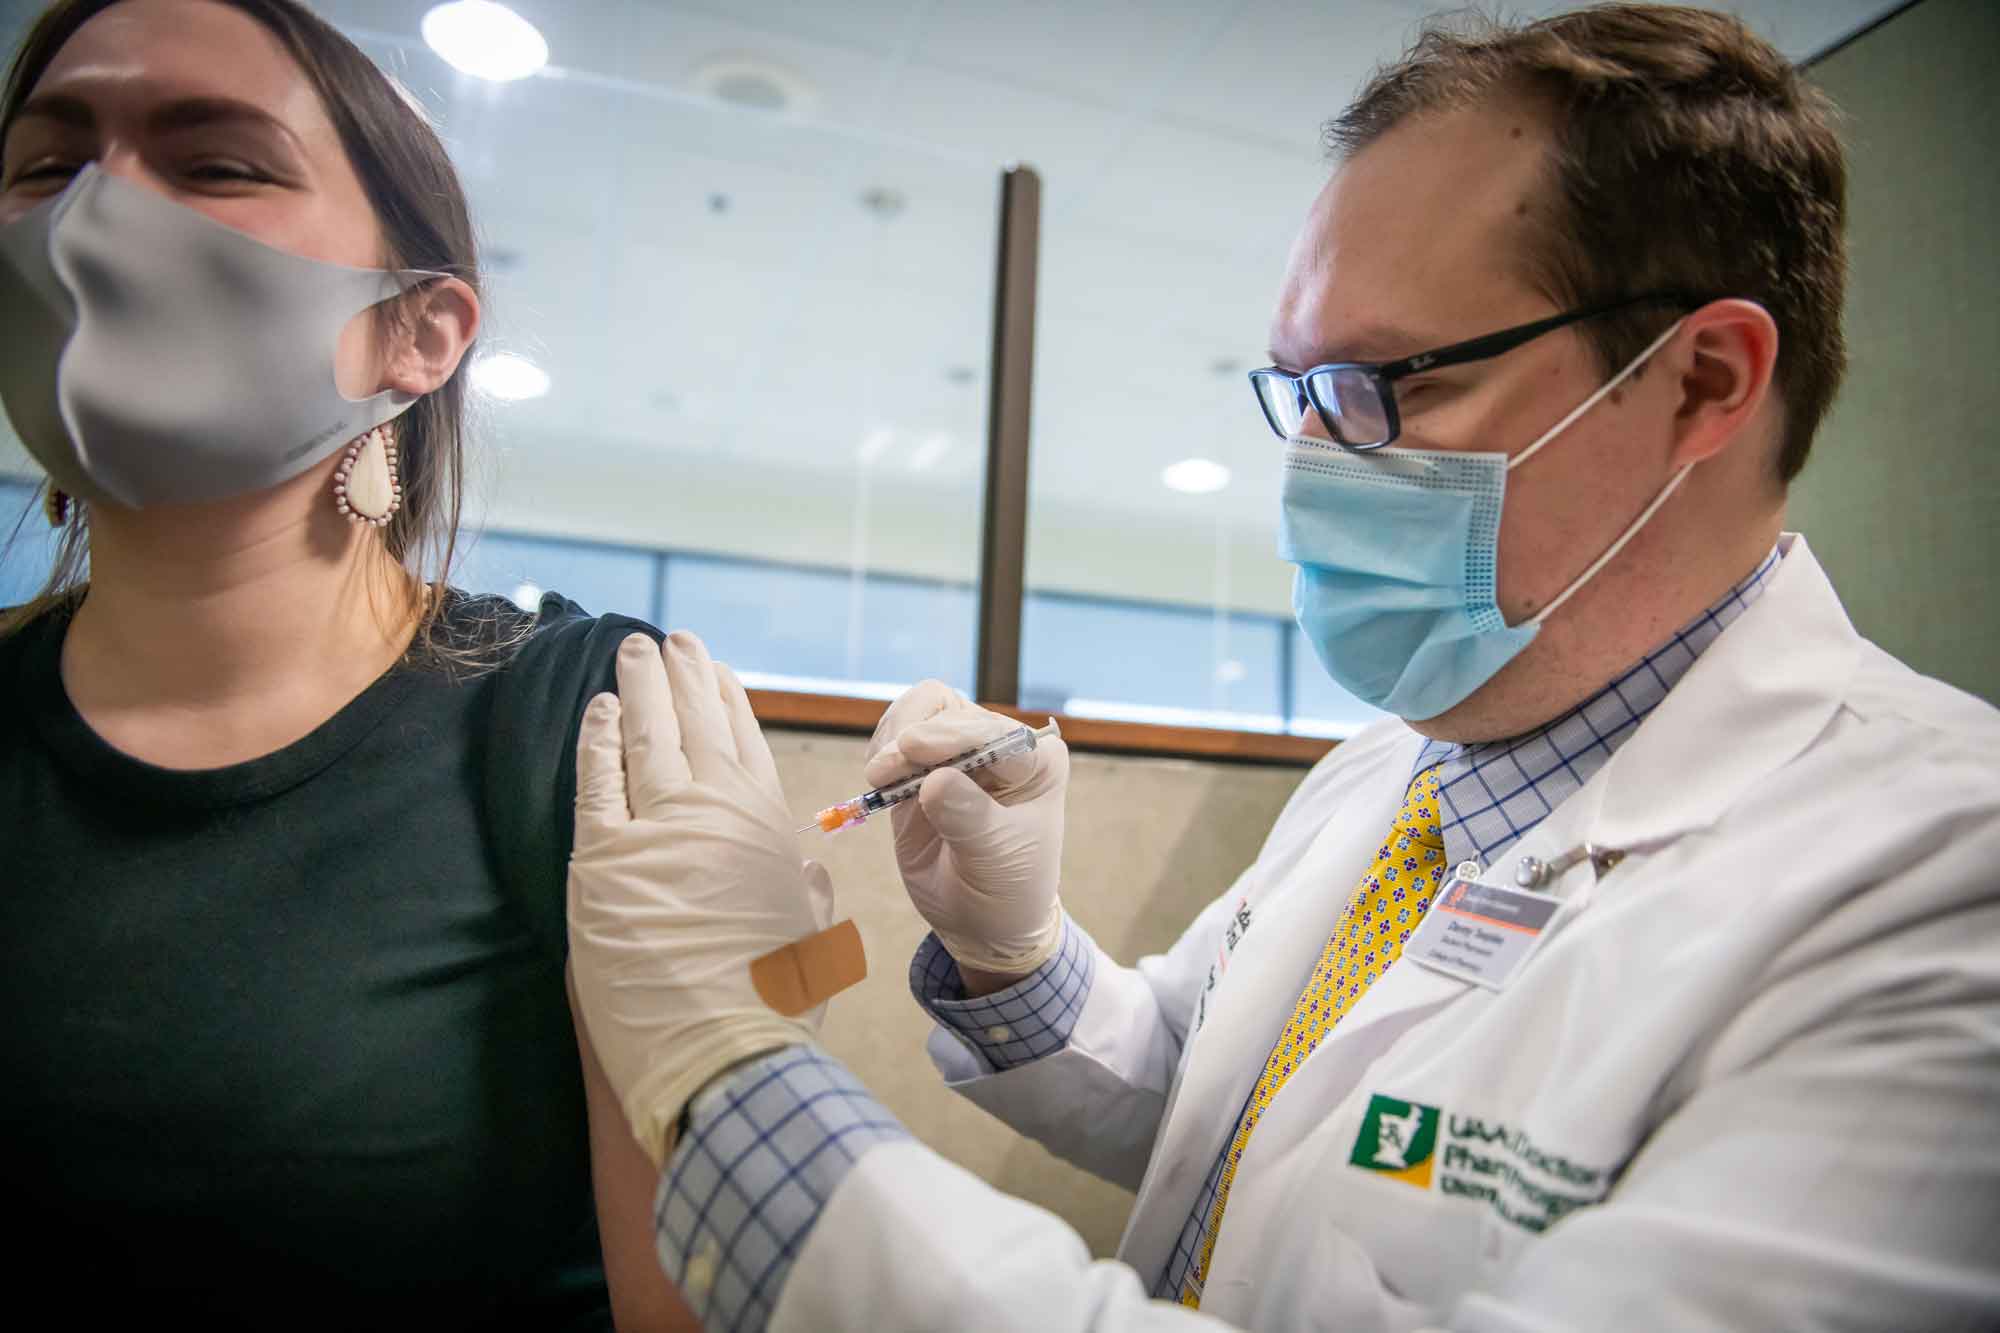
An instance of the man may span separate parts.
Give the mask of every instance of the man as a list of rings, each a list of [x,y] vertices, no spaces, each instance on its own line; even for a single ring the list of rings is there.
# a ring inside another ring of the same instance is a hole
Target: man
[[[571,930],[581,1007],[641,1138],[658,1155],[682,1121],[657,1208],[662,1259],[711,1326],[1142,1328],[1211,1320],[1244,1327],[1527,1329],[1987,1326],[2000,1308],[2000,715],[1900,665],[1857,636],[1802,539],[1781,533],[1786,495],[1840,378],[1843,161],[1824,106],[1777,54],[1733,19],[1696,10],[1625,5],[1469,37],[1432,31],[1333,125],[1341,160],[1294,249],[1257,393],[1285,449],[1284,551],[1298,565],[1297,612],[1329,672],[1399,715],[1341,746],[1304,781],[1255,863],[1164,956],[1121,967],[1064,916],[1057,891],[1067,757],[1059,741],[972,778],[942,769],[894,817],[901,875],[934,932],[912,965],[913,989],[940,1022],[931,1055],[958,1090],[1060,1154],[1139,1192],[1117,1263],[1095,1263],[1060,1220],[997,1193],[927,1152],[745,977],[745,962],[816,934],[830,910],[796,865],[775,773],[734,680],[685,635],[621,661],[622,700],[596,704],[582,738]],[[866,772],[874,784],[941,761],[1014,725],[927,683],[887,711]]]

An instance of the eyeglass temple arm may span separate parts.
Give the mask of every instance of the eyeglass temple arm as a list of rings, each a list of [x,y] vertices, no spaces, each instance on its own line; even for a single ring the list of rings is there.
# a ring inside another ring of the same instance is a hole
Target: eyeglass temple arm
[[[1495,357],[1558,328],[1646,303],[1670,303],[1694,306],[1704,304],[1707,299],[1680,292],[1658,292],[1601,304],[1559,314],[1512,329],[1475,338],[1378,366],[1375,374],[1384,381],[1392,381],[1417,372]]]

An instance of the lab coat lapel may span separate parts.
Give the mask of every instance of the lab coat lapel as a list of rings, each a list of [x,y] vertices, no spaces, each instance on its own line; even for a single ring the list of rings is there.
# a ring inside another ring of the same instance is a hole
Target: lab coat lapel
[[[1704,653],[1602,771],[1602,806],[1581,836],[1601,845],[1634,850],[1712,825],[1760,781],[1803,751],[1833,718],[1860,665],[1862,642],[1802,537],[1787,533],[1780,542],[1783,559],[1763,594]],[[1719,736],[1731,737],[1734,743],[1717,745]]]

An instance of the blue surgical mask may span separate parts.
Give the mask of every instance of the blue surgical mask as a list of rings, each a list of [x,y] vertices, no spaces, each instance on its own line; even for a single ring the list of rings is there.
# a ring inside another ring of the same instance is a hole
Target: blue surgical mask
[[[1517,455],[1385,448],[1358,454],[1303,436],[1288,442],[1280,532],[1280,556],[1296,565],[1293,614],[1328,675],[1357,698],[1410,721],[1436,717],[1471,696],[1534,639],[1542,623],[1603,568],[1669,498],[1693,465],[1683,466],[1609,548],[1536,616],[1509,627],[1496,602],[1497,547],[1507,476],[1627,379],[1680,328],[1678,321],[1579,406]]]

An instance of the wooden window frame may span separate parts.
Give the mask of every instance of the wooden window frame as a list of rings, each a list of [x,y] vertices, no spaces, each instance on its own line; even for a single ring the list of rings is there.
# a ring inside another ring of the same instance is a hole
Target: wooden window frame
[[[1054,716],[1069,747],[1076,752],[1167,757],[1309,767],[1335,747],[1336,741],[1280,734],[1129,723],[1027,711],[1008,704],[990,703],[983,706],[1011,717],[1038,724]],[[749,690],[750,702],[761,725],[770,728],[856,735],[871,735],[889,704],[878,700],[766,690]]]

